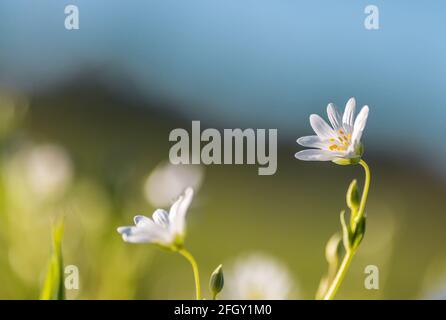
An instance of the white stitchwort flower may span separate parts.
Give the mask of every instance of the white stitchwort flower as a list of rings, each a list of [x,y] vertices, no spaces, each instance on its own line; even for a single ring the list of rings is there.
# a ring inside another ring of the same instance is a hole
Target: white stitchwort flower
[[[173,249],[181,247],[184,241],[186,229],[186,214],[193,197],[193,188],[187,188],[183,194],[173,204],[168,212],[162,209],[157,209],[153,214],[151,219],[147,217],[139,215],[134,217],[135,226],[118,227],[117,231],[122,235],[124,241],[132,243],[152,243]]]
[[[282,300],[292,298],[291,293],[295,288],[293,280],[286,266],[271,256],[260,253],[253,253],[238,259],[225,277],[225,288],[222,293],[226,299],[245,300]]]
[[[331,126],[318,115],[314,114],[310,115],[310,124],[317,135],[309,136],[305,136],[298,139],[296,142],[305,147],[314,148],[300,151],[295,154],[296,159],[307,161],[333,161],[342,163],[346,158],[351,164],[359,161],[362,155],[363,149],[361,142],[361,137],[366,124],[369,111],[368,105],[363,107],[355,119],[355,107],[356,103],[354,98],[350,98],[347,103],[342,117],[334,104],[330,103],[327,107],[327,113]]]

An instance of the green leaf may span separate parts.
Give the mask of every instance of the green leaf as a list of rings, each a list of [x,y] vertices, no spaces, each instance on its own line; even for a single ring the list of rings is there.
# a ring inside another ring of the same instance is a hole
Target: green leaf
[[[359,220],[356,226],[353,236],[352,242],[352,246],[353,248],[357,248],[361,242],[364,236],[366,227],[366,216],[362,216]]]
[[[64,274],[64,270],[61,245],[64,228],[64,222],[62,218],[53,225],[52,232],[52,250],[47,272],[43,287],[41,291],[40,298],[42,300],[65,300]]]

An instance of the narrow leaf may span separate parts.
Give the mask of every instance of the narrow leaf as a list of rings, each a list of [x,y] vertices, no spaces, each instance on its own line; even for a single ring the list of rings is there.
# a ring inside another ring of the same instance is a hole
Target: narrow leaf
[[[51,255],[48,266],[48,270],[46,276],[43,287],[41,291],[40,298],[42,300],[65,300],[65,291],[63,278],[64,272],[62,253],[61,245],[64,228],[64,224],[63,219],[61,219],[53,225],[52,232],[52,250]]]

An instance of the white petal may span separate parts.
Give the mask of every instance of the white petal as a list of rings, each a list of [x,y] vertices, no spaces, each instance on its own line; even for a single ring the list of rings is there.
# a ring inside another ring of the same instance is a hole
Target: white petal
[[[327,124],[325,120],[322,119],[319,115],[313,114],[311,115],[310,116],[310,123],[313,129],[318,136],[322,139],[328,139],[334,136],[335,134],[334,130]]]
[[[149,218],[142,215],[136,215],[134,218],[134,222],[136,226],[141,227],[143,227],[150,224],[154,222],[149,219]]]
[[[168,231],[152,222],[146,226],[142,227],[120,227],[116,230],[122,235],[124,241],[132,243],[158,243],[168,245],[171,243],[172,238]]]
[[[326,150],[312,149],[308,149],[306,150],[302,150],[295,154],[295,157],[300,160],[307,161],[331,161],[337,158],[343,157],[346,154],[343,152],[337,152]]]
[[[336,131],[342,128],[342,118],[336,106],[333,103],[329,103],[327,107],[327,111],[328,117],[332,126]]]
[[[169,224],[169,215],[165,210],[161,209],[158,209],[153,213],[152,218],[155,223],[164,227],[167,227]]]
[[[342,121],[343,123],[344,128],[347,132],[351,133],[353,128],[354,120],[355,109],[356,103],[355,98],[351,97],[348,101],[345,108]]]
[[[193,197],[193,193],[194,193],[192,188],[186,188],[184,195],[179,198],[172,206],[169,213],[169,218],[171,230],[174,234],[178,234],[183,235],[185,231],[185,217],[188,209]]]
[[[172,205],[170,208],[169,213],[169,222],[171,223],[176,219],[179,206],[181,202],[182,200],[183,202],[183,195],[181,195]]]
[[[356,119],[354,124],[352,136],[352,145],[354,146],[358,143],[359,143],[364,129],[367,121],[369,110],[368,106],[364,106],[361,110]]]
[[[313,136],[309,136],[299,137],[301,138],[297,139],[297,143],[301,145],[301,146],[313,148],[322,148],[326,147],[327,143],[318,136],[314,135]]]

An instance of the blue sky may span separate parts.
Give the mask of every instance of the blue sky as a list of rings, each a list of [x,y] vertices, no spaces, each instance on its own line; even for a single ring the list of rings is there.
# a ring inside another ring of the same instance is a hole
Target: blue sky
[[[169,96],[186,102],[187,109],[175,110],[197,119],[219,122],[228,127],[249,126],[276,128],[288,134],[311,132],[307,120],[310,113],[323,113],[328,102],[342,106],[350,96],[355,96],[359,104],[369,104],[371,111],[368,139],[392,149],[397,145],[412,148],[420,157],[426,152],[436,152],[446,160],[446,148],[442,143],[446,134],[446,112],[445,81],[446,67],[445,19],[446,1],[364,1],[228,0],[147,0],[119,1],[115,0],[77,1],[43,0],[39,1],[3,0],[0,4],[0,83],[34,90],[69,77],[85,64],[105,64],[127,72],[133,78],[137,91]],[[78,5],[80,12],[80,31],[64,30],[64,7],[68,4]],[[364,28],[364,8],[370,4],[378,6],[380,13],[380,29],[371,31]]]

